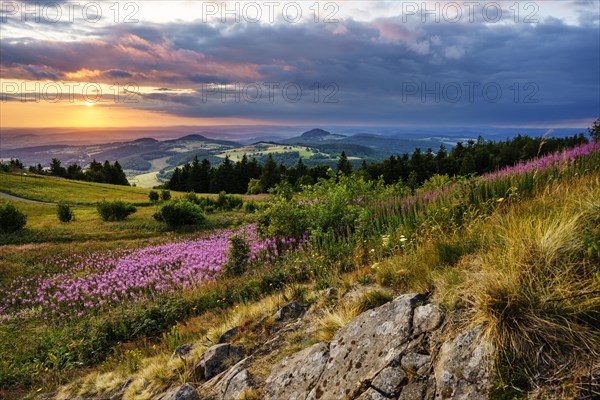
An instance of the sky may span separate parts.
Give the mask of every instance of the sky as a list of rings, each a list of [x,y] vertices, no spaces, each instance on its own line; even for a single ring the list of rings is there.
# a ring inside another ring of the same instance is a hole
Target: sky
[[[569,127],[588,127],[600,114],[600,0],[522,1],[238,1],[0,1],[0,127],[9,128],[252,125],[418,126]]]

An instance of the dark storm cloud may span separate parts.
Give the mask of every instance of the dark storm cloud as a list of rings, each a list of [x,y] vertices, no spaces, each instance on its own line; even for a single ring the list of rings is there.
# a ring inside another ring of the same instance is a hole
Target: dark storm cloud
[[[0,63],[7,77],[39,79],[44,75],[66,80],[68,73],[99,71],[89,78],[110,83],[112,78],[133,78],[138,85],[196,90],[191,94],[161,92],[146,94],[140,106],[183,116],[233,116],[280,120],[327,120],[333,122],[409,122],[435,119],[449,123],[530,123],[591,118],[600,116],[600,34],[594,2],[579,1],[576,5],[580,10],[580,25],[569,25],[549,17],[538,24],[420,23],[416,20],[406,24],[399,18],[384,18],[362,23],[349,19],[337,24],[237,24],[223,28],[200,23],[140,24],[97,29],[99,39],[76,42],[2,40]],[[223,101],[218,95],[203,93],[203,83],[238,84],[249,90],[266,82],[277,83],[281,87],[291,83],[301,86],[305,94],[300,102],[290,102],[278,91],[271,102],[266,97],[252,103],[242,93],[240,102]],[[336,84],[335,103],[323,103],[323,97],[332,94],[322,86]],[[483,88],[502,90],[500,99],[483,92]],[[319,101],[314,100],[315,84],[320,86]],[[462,88],[459,100],[451,89]],[[595,15],[595,20],[583,16]],[[423,88],[429,93],[422,97]]]
[[[107,73],[109,76],[118,78],[120,77],[125,78],[132,77],[132,74],[128,73],[130,72],[119,70],[109,70]]]

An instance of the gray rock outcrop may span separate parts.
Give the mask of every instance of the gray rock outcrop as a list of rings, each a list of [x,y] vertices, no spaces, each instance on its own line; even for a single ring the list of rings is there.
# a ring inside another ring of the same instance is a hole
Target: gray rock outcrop
[[[382,306],[361,314],[336,334],[330,343],[319,343],[286,358],[274,366],[264,388],[264,399],[340,400],[347,399],[373,400],[388,399],[418,400],[449,399],[478,399],[486,397],[492,382],[492,347],[478,342],[479,330],[475,329],[443,341],[444,325],[444,313],[438,306],[426,303],[426,299],[423,295],[410,294],[401,296]]]
[[[285,358],[273,367],[273,371],[267,380],[264,393],[264,400],[275,400],[284,399],[295,400],[306,399],[307,395],[317,382],[326,364],[329,354],[329,345],[326,343],[317,343],[317,344]]]
[[[460,334],[453,340],[447,341],[442,345],[435,368],[436,392],[439,399],[482,400],[487,399],[489,388],[492,383],[491,378],[491,366],[489,358],[491,347],[485,343],[477,343],[480,329],[474,329]]]

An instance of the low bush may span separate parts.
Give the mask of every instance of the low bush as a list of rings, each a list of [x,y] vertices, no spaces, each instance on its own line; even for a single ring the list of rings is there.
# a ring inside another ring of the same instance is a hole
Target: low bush
[[[183,196],[183,200],[199,205],[201,205],[202,199],[197,196],[195,192],[192,191],[187,193]]]
[[[116,201],[103,201],[97,203],[97,210],[102,220],[107,221],[120,221],[125,219],[131,214],[137,211],[136,207],[130,203],[118,200]]]
[[[0,231],[4,233],[12,233],[21,230],[26,224],[27,217],[24,213],[19,210],[11,203],[6,203],[4,204],[0,204]]]
[[[156,202],[158,201],[160,197],[158,192],[153,190],[151,191],[150,191],[148,196],[150,201],[152,202]]]
[[[169,190],[163,190],[160,195],[161,199],[161,200],[165,201],[169,201],[171,198],[171,194]]]
[[[255,201],[251,200],[249,201],[245,201],[243,204],[242,208],[244,212],[249,214],[254,213],[260,208],[259,204]]]
[[[57,206],[57,216],[59,220],[60,221],[66,223],[70,222],[73,218],[74,216],[72,211],[69,205],[61,203],[60,202]]]
[[[215,204],[217,208],[224,211],[228,211],[236,209],[242,207],[243,201],[242,197],[237,195],[226,194],[225,192],[220,192]]]
[[[166,223],[169,228],[176,229],[185,226],[197,225],[205,221],[205,216],[201,207],[196,204],[186,200],[182,200],[180,201],[171,201],[162,206],[158,212],[154,214],[154,218],[158,221]]]

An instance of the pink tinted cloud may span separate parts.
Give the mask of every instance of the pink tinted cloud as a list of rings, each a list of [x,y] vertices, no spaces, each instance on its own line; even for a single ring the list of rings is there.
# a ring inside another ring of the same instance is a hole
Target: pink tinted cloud
[[[170,40],[164,39],[153,43],[131,33],[120,37],[116,40],[92,40],[70,43],[47,41],[42,41],[30,44],[26,55],[7,46],[3,56],[3,78],[8,79],[39,79],[92,81],[98,83],[111,83],[115,81],[115,71],[121,71],[120,77],[124,78],[127,74],[139,84],[158,85],[167,77],[169,82],[177,82],[183,85],[198,81],[189,79],[193,76],[207,76],[220,77],[222,81],[243,81],[261,78],[257,64],[250,62],[226,60],[207,56],[201,52],[185,49],[178,49]]]

